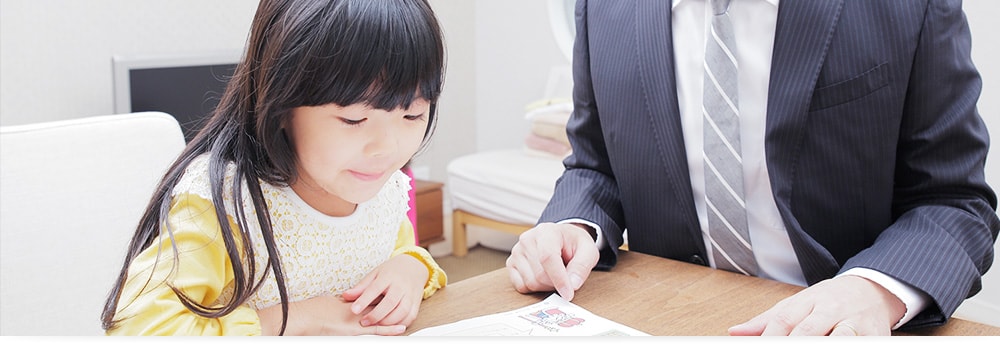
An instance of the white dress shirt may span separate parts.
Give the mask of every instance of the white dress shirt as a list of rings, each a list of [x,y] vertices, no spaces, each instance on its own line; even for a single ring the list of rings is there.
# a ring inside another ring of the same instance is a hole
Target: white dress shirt
[[[776,0],[732,1],[729,13],[735,34],[738,67],[740,123],[740,136],[744,177],[744,192],[750,240],[759,269],[757,276],[803,286],[807,284],[772,195],[765,158],[764,143],[768,85],[777,16]],[[703,153],[703,123],[702,98],[706,36],[711,20],[710,2],[706,0],[687,1],[675,0],[673,4],[672,25],[677,90],[683,131],[694,198],[710,265],[715,266],[709,236],[706,202]]]
[[[772,194],[764,146],[770,70],[778,10],[778,0],[732,0],[729,11],[737,45],[740,128],[747,216],[753,252],[758,265],[758,276],[791,284],[806,286],[806,281]],[[672,31],[678,100],[694,199],[710,265],[715,267],[708,231],[704,182],[702,92],[706,35],[710,26],[711,6],[709,0],[672,0]],[[892,329],[902,326],[926,306],[929,297],[919,290],[877,271],[864,268],[855,268],[837,276],[852,275],[861,276],[881,285],[901,299],[908,311]],[[607,245],[597,225],[581,219],[571,219],[561,222],[582,223],[597,229],[599,248]]]

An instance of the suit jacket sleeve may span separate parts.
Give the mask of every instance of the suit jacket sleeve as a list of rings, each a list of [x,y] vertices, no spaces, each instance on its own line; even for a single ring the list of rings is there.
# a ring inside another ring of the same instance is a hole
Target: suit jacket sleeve
[[[576,38],[573,51],[574,101],[574,110],[567,124],[568,137],[573,148],[573,154],[564,160],[565,171],[556,184],[553,196],[538,222],[556,222],[571,218],[582,218],[599,225],[608,244],[602,253],[597,269],[609,269],[615,264],[617,248],[623,243],[622,233],[623,229],[617,223],[624,223],[618,191],[607,152],[590,77],[590,60],[588,54],[586,1],[581,0],[576,2]]]
[[[993,260],[993,246],[1000,224],[997,219],[995,194],[985,182],[984,165],[989,143],[987,130],[975,107],[982,87],[980,77],[970,58],[970,33],[959,2],[930,0],[928,6],[908,83],[897,153],[892,215],[896,220],[876,238],[873,244],[848,260],[841,268],[841,272],[854,267],[866,267],[883,272],[928,294],[934,302],[903,328],[942,324],[964,299],[981,290],[980,276],[988,270]]]

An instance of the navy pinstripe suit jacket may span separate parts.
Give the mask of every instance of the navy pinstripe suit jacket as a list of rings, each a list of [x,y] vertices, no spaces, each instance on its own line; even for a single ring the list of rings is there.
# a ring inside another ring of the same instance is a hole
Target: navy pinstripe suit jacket
[[[985,181],[984,165],[989,143],[987,130],[976,108],[982,81],[970,58],[970,32],[959,0],[833,0],[811,1],[789,0],[780,2],[771,70],[765,141],[766,158],[776,202],[809,285],[853,267],[866,267],[888,274],[929,294],[933,301],[929,308],[908,323],[906,328],[944,323],[963,300],[981,290],[980,277],[993,262],[992,246],[1000,226],[995,210],[997,197]],[[601,254],[598,269],[609,269],[614,266],[623,228],[628,228],[630,250],[704,264],[705,250],[693,201],[677,100],[671,38],[671,1],[579,1],[576,12],[577,33],[573,59],[575,109],[567,128],[573,150],[540,223],[578,217],[598,223],[610,245]]]

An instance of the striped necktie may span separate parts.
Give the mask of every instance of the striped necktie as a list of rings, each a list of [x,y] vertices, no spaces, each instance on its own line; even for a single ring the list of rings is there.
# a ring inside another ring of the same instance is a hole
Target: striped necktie
[[[728,13],[730,0],[711,0],[713,12],[711,27],[706,40],[703,95],[705,182],[709,232],[715,264],[717,268],[750,275],[757,275],[757,267],[752,251],[747,223],[743,184],[743,172],[741,154],[739,119],[736,48],[733,28]]]

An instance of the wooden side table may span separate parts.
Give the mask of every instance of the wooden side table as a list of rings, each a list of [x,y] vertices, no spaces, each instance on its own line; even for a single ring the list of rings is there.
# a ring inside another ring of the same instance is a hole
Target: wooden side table
[[[425,248],[434,243],[444,241],[443,230],[443,183],[420,180],[416,180],[416,187],[417,233],[419,245]]]

